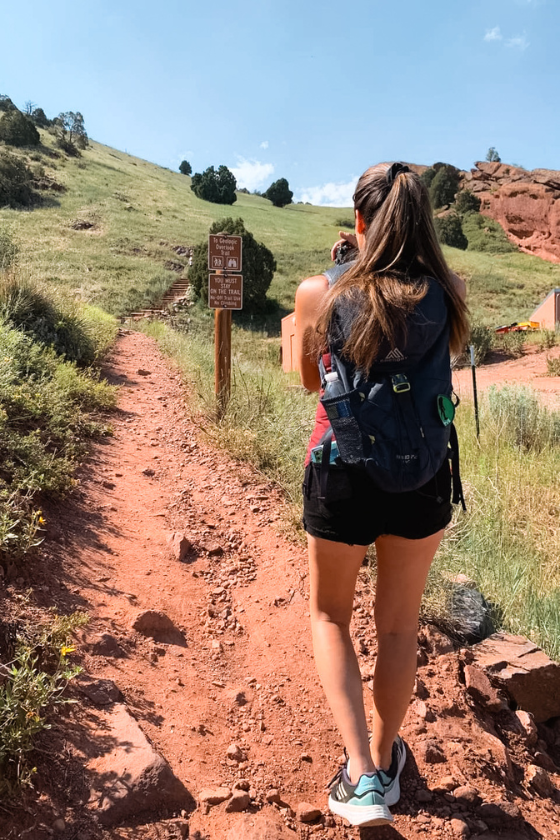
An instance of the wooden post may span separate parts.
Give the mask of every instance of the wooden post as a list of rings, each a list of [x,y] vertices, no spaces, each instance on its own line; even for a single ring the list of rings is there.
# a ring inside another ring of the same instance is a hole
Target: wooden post
[[[230,309],[215,309],[215,392],[217,400],[217,413],[218,419],[222,418],[226,410],[231,391],[231,336],[232,314]]]

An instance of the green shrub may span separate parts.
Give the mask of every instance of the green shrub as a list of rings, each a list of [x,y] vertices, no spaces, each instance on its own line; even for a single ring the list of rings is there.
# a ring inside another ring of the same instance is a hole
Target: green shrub
[[[238,199],[235,193],[237,184],[235,177],[231,171],[225,166],[221,165],[216,171],[213,166],[208,167],[203,173],[196,173],[192,176],[191,183],[191,189],[198,198],[214,203],[231,205]]]
[[[425,186],[429,189],[436,175],[436,171],[433,167],[429,167],[420,175],[420,179]]]
[[[512,332],[495,335],[494,347],[499,350],[509,357],[514,358],[519,358],[523,355],[524,349],[524,345],[526,341],[526,333],[522,332]]]
[[[432,205],[436,209],[453,203],[455,199],[455,195],[459,188],[460,177],[459,172],[455,167],[447,164],[433,166],[437,171],[431,182],[429,189],[430,197]]]
[[[456,212],[463,216],[467,213],[480,211],[481,201],[477,196],[467,189],[463,189],[458,193],[455,204]]]
[[[83,320],[77,313],[70,310],[68,306],[64,309],[34,284],[19,279],[15,274],[0,280],[0,317],[3,321],[24,332],[43,345],[51,346],[57,354],[86,366],[95,362],[96,353],[95,342],[87,330]]]
[[[243,275],[243,313],[262,315],[266,312],[267,295],[276,267],[276,262],[272,253],[263,243],[257,242],[252,234],[246,230],[242,219],[225,218],[216,221],[210,228],[209,234],[225,233],[232,235],[241,235],[243,243],[242,259]],[[207,240],[195,246],[193,256],[193,264],[189,271],[193,291],[203,302],[207,302],[208,294],[208,248]]]
[[[514,445],[525,450],[544,451],[548,446],[560,446],[560,412],[551,411],[540,403],[538,394],[528,386],[505,385],[500,388],[493,386],[488,390],[489,413],[491,420],[501,436]]]
[[[498,222],[477,212],[470,212],[464,215],[462,225],[464,233],[468,241],[468,250],[497,254],[513,252],[517,250],[516,246],[510,242],[504,230]]]
[[[17,259],[19,249],[9,232],[5,229],[0,229],[0,272],[5,271],[14,265]]]
[[[293,196],[293,192],[290,190],[288,181],[284,178],[281,178],[271,184],[269,188],[264,192],[264,197],[271,201],[274,206],[281,208],[292,203]]]
[[[475,365],[481,365],[485,360],[492,347],[493,341],[493,334],[489,328],[479,323],[472,323],[469,337],[468,346],[474,345]]]
[[[560,358],[547,358],[546,363],[547,361],[547,376],[560,376]]]
[[[100,380],[94,371],[79,371],[75,365],[61,360],[52,349],[33,342],[28,335],[0,323],[0,496],[0,563],[7,567],[8,562],[20,560],[37,544],[40,515],[33,502],[36,492],[64,495],[74,484],[73,474],[78,458],[83,454],[85,439],[106,432],[106,427],[93,419],[91,414],[113,408],[115,400],[115,389]]]
[[[36,746],[39,735],[49,727],[49,717],[63,704],[71,702],[63,696],[68,683],[82,671],[80,667],[73,664],[68,660],[75,647],[71,644],[73,632],[87,623],[87,617],[82,613],[74,613],[68,617],[55,614],[47,621],[34,617],[23,623],[19,621],[14,651],[7,666],[3,666],[2,681],[0,685],[0,794],[2,798],[12,795],[15,786],[30,784],[34,771],[28,760],[29,755]]]
[[[191,164],[187,161],[183,160],[180,165],[179,168],[180,173],[189,176],[192,174],[192,168]]]
[[[0,140],[9,145],[17,147],[28,146],[37,146],[40,142],[40,136],[38,131],[32,121],[18,110],[17,109],[7,112],[0,120]]]
[[[32,189],[32,175],[24,162],[9,152],[0,148],[0,208],[7,206],[14,208],[31,206],[35,201],[36,197]]]
[[[460,216],[454,213],[450,213],[447,215],[435,218],[434,221],[436,232],[441,243],[450,247],[466,250],[468,243],[467,239],[464,235]]]

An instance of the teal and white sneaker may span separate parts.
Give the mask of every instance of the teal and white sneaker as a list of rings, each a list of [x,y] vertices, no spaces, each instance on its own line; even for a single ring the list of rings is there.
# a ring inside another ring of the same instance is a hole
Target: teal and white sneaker
[[[385,802],[387,806],[393,806],[400,800],[400,789],[399,778],[406,762],[406,748],[403,739],[398,735],[393,743],[391,764],[387,771],[381,769],[377,771],[383,785]]]
[[[352,784],[348,775],[346,766],[343,766],[337,773],[329,785],[330,789],[328,804],[331,811],[335,814],[344,818],[353,826],[377,826],[391,823],[393,819],[385,799],[383,784],[377,773],[361,775],[356,785]]]

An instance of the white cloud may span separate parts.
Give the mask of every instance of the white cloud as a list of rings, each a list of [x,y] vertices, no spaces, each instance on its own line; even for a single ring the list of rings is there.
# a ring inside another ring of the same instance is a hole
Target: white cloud
[[[260,148],[267,150],[269,146],[269,142],[267,139],[260,144]]]
[[[502,40],[503,37],[499,26],[492,29],[487,30],[484,37],[484,41],[497,41]]]
[[[524,35],[519,36],[515,36],[511,38],[506,41],[506,47],[518,49],[522,51],[526,50],[529,45],[528,38]]]
[[[339,207],[348,207],[353,206],[353,194],[355,189],[357,178],[353,178],[346,183],[338,183],[330,182],[320,186],[312,187],[301,190],[298,200],[316,205]]]
[[[237,186],[241,188],[243,187],[252,191],[264,185],[274,172],[274,165],[269,163],[264,163],[254,160],[249,160],[239,157],[237,167],[230,167],[237,181]]]

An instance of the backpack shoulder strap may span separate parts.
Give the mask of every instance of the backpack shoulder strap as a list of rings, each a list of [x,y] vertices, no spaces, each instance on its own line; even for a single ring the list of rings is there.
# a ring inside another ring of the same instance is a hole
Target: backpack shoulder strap
[[[450,431],[449,450],[449,459],[451,463],[452,475],[452,485],[453,489],[452,504],[461,504],[463,510],[466,511],[466,506],[464,498],[462,484],[460,475],[459,452],[459,443],[455,426],[452,422]]]
[[[330,289],[339,278],[343,274],[349,269],[353,262],[346,262],[348,263],[336,264],[331,267],[323,272],[323,275],[327,278],[329,285]]]

